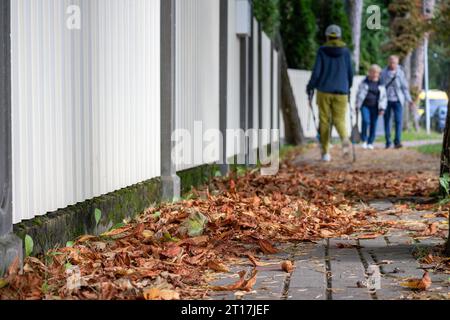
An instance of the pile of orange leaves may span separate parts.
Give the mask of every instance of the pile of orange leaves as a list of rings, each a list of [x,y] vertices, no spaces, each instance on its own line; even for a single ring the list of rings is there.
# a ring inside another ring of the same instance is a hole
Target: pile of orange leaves
[[[251,290],[256,278],[256,270],[249,275],[241,271],[238,283],[223,287],[210,286],[211,274],[218,272],[228,272],[233,259],[247,258],[250,265],[257,266],[257,255],[278,253],[277,244],[286,242],[316,241],[321,239],[346,235],[364,238],[382,232],[385,225],[376,221],[376,213],[369,209],[356,210],[354,205],[361,200],[393,196],[423,196],[434,190],[436,181],[428,177],[382,172],[334,171],[312,166],[298,167],[285,160],[277,176],[261,176],[256,170],[239,177],[233,176],[215,180],[202,190],[195,192],[194,198],[173,204],[165,204],[148,210],[126,225],[99,236],[82,236],[72,246],[53,250],[38,258],[28,257],[21,272],[17,262],[10,267],[5,277],[0,280],[0,299],[203,299],[213,290]],[[205,217],[207,222],[199,234],[188,236],[182,227],[192,214]],[[282,268],[291,273],[291,266],[284,264]]]

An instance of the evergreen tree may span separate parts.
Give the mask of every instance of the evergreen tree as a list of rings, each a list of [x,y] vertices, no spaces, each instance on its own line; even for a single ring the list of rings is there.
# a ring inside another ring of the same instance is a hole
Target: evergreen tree
[[[311,7],[312,0],[280,0],[280,29],[287,58],[289,67],[299,69],[310,69],[313,67],[316,51],[318,47],[315,37],[317,32],[315,17]]]
[[[257,19],[261,24],[262,28],[266,33],[269,37],[273,38],[276,32],[278,32],[280,24],[279,0],[253,0],[253,4],[254,14]]]
[[[430,84],[430,88],[444,90],[444,91],[450,88],[450,81],[449,77],[450,71],[450,55],[449,49],[445,43],[437,39],[431,39],[434,40],[430,42],[429,53],[429,68]]]
[[[318,30],[316,39],[319,44],[323,44],[326,40],[325,32],[327,27],[332,24],[335,24],[341,27],[342,31],[342,38],[347,44],[351,49],[352,43],[351,29],[348,15],[346,14],[345,4],[343,0],[314,0],[312,6],[313,10],[316,17],[317,27],[318,25]]]
[[[385,65],[389,53],[381,48],[386,45],[389,34],[387,26],[389,25],[389,20],[388,5],[385,0],[365,0],[364,6],[363,17],[364,22],[368,20],[369,16],[366,9],[371,5],[378,5],[381,9],[381,24],[382,28],[379,30],[369,30],[363,22],[361,45],[361,57],[359,73],[365,75],[372,64],[377,64],[381,66]]]

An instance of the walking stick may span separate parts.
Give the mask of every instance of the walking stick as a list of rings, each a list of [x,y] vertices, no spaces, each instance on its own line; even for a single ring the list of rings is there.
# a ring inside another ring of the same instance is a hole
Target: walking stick
[[[316,137],[320,144],[320,132],[318,126],[316,117],[314,111],[313,104],[312,100],[313,101],[314,92],[310,92],[308,96],[308,99],[309,107],[312,113],[314,125],[315,129],[317,133],[317,135]]]
[[[359,134],[358,122],[354,125],[353,124],[353,116],[352,109],[351,96],[349,93],[348,103],[349,101],[350,114],[350,118],[352,129],[351,134],[351,138],[353,157],[353,162],[356,162],[357,159],[356,154],[356,150],[355,145],[357,142]],[[357,121],[358,121],[358,114],[357,116]]]

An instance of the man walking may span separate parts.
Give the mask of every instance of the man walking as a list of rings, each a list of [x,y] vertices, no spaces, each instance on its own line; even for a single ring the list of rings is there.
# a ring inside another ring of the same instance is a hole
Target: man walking
[[[394,114],[395,134],[394,145],[396,149],[402,148],[401,138],[403,122],[403,109],[406,103],[413,104],[409,89],[409,85],[404,72],[399,65],[399,60],[398,56],[393,55],[389,57],[388,63],[388,67],[384,69],[381,75],[381,84],[386,87],[388,100],[388,105],[384,115],[384,119],[386,143],[386,149],[388,149],[392,146],[391,135],[391,115]]]
[[[329,152],[329,148],[332,125],[334,125],[340,137],[342,143],[344,156],[347,157],[350,152],[350,143],[346,123],[348,97],[352,86],[354,73],[351,58],[351,54],[345,43],[341,40],[342,34],[341,28],[336,25],[332,25],[327,28],[326,33],[327,41],[318,51],[315,64],[310,81],[307,87],[308,96],[312,96],[317,88],[317,101],[319,109],[319,127],[322,156],[322,160],[327,162],[331,160]]]

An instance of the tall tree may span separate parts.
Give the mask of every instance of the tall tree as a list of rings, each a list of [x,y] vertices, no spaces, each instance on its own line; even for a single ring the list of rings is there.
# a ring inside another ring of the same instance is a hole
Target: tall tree
[[[424,69],[425,47],[425,40],[429,40],[430,35],[427,29],[426,23],[433,18],[436,1],[434,0],[422,0],[420,6],[422,14],[422,20],[425,25],[423,26],[425,27],[422,40],[420,39],[418,47],[413,51],[411,59],[411,85],[415,90],[419,92],[423,89]]]
[[[414,120],[416,130],[419,130],[417,110],[418,99],[422,86],[424,70],[424,48],[423,46],[427,28],[427,20],[432,13],[424,9],[424,1],[427,5],[427,8],[434,7],[434,0],[393,0],[388,7],[391,19],[390,28],[390,42],[384,47],[391,53],[399,55],[406,70],[410,84],[411,94],[415,103],[405,108],[404,125],[405,130],[410,128],[411,115]]]
[[[356,72],[358,72],[360,68],[360,58],[361,38],[362,18],[363,14],[363,10],[364,4],[362,0],[348,0],[348,8],[350,19],[350,23],[352,32],[353,52],[353,58]]]
[[[423,37],[420,41],[418,46],[413,52],[411,56],[411,73],[410,84],[412,96],[415,103],[411,112],[415,121],[416,130],[418,130],[418,125],[417,106],[419,103],[419,95],[423,88],[424,76],[425,64],[424,66],[425,58],[425,42],[428,42],[430,34],[427,31],[427,22],[433,18],[435,4],[435,0],[422,0],[421,5],[422,17],[425,29],[424,31]]]
[[[280,0],[280,32],[283,39],[283,43],[289,67],[299,69],[309,69],[313,67],[316,52],[318,45],[315,38],[317,31],[314,13],[311,8],[312,0]]]
[[[272,38],[275,36],[279,29],[280,21],[279,4],[279,0],[253,0],[253,7],[255,16],[261,24],[264,31]]]
[[[285,127],[285,138],[287,143],[293,145],[300,145],[304,143],[305,139],[302,125],[299,117],[297,104],[298,102],[295,98],[293,89],[291,85],[288,70],[288,64],[283,46],[283,42],[280,32],[275,37],[275,43],[279,51],[280,57],[279,61],[280,65],[281,73],[281,106]]]
[[[390,23],[390,40],[384,48],[391,53],[399,55],[402,60],[417,47],[418,47],[423,37],[425,29],[424,26],[424,22],[422,12],[422,0],[392,0],[388,8],[391,20]]]

